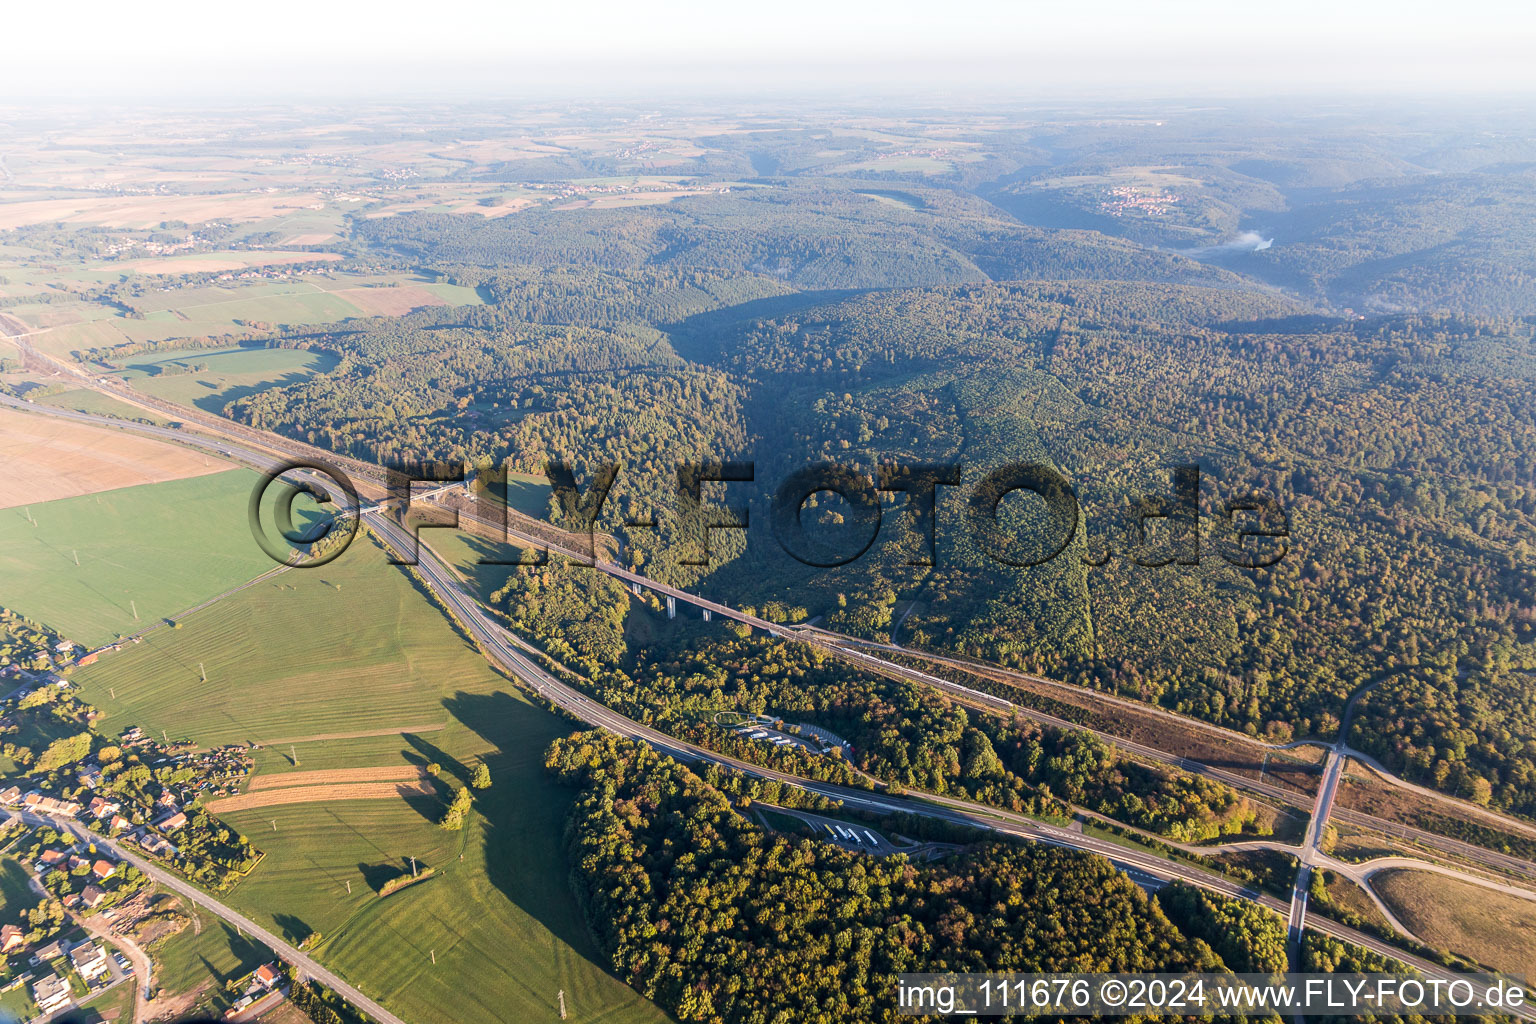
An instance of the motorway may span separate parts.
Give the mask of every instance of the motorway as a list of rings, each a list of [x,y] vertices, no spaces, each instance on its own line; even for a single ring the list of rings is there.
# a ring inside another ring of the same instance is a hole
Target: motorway
[[[989,807],[927,793],[920,799],[899,798],[812,781],[750,764],[684,742],[626,718],[553,677],[519,650],[510,634],[492,620],[429,549],[421,545],[414,571],[498,665],[532,692],[581,721],[645,743],[685,763],[713,762],[758,778],[776,781],[875,813],[909,813],[988,830],[1053,846],[1097,854],[1121,866],[1164,881],[1181,881],[1223,895],[1250,900],[1284,915],[1289,908],[1283,901],[1215,873]],[[306,955],[190,885],[108,841],[104,844],[158,881],[196,901],[258,938],[311,976],[328,985],[385,1024],[404,1023]],[[0,394],[0,404],[158,436],[183,444],[195,445],[268,471],[278,466],[282,460],[228,440],[203,438],[187,432],[32,405]],[[784,639],[799,640],[798,632],[648,579],[610,562],[597,567],[627,582],[661,592]],[[1312,927],[1410,965],[1432,978],[1452,978],[1444,968],[1406,953],[1376,937],[1324,920]],[[375,508],[363,510],[363,518],[381,541],[403,555],[418,549],[414,537]],[[881,665],[907,673],[916,671],[881,660]],[[1319,792],[1336,791],[1337,768],[1332,783]],[[1536,1009],[1522,1015],[1536,1021]]]
[[[1118,751],[1189,774],[1205,777],[1243,791],[1298,807],[1295,791],[1072,722],[1025,705],[868,653],[870,647],[932,660],[928,652],[908,650],[896,644],[877,644],[814,627],[776,624],[740,610],[644,576],[615,563],[599,559],[592,562],[595,568],[634,587],[640,587],[723,618],[733,620],[783,640],[809,644],[844,661],[860,663],[876,672],[941,690],[971,705],[980,705],[1000,715],[1024,717],[1056,729],[1088,732],[1115,746]],[[1348,808],[1334,808],[1330,797],[1329,812],[1343,822],[1400,837],[1501,871],[1536,879],[1535,862]],[[586,555],[517,529],[511,522],[490,521],[458,506],[446,505],[447,509],[480,527],[504,532],[509,539],[545,547],[555,554],[586,561]],[[1171,719],[1222,734],[1228,730],[1159,709],[1149,709]],[[1355,694],[1346,710],[1346,715],[1361,694]]]
[[[678,740],[624,717],[554,678],[512,645],[509,633],[491,620],[445,565],[423,546],[416,572],[493,659],[531,690],[581,720],[642,742],[683,762],[708,762],[726,766],[749,776],[775,781],[876,813],[909,813],[984,829],[1048,845],[1101,855],[1130,873],[1165,881],[1180,881],[1220,894],[1252,901],[1283,914],[1287,905],[1278,898],[1215,873],[996,809],[929,794],[915,800],[874,794],[818,782],[757,766]],[[1375,937],[1326,920],[1313,928],[1412,966],[1432,978],[1452,979],[1455,975],[1436,964],[1408,954]],[[364,517],[383,542],[401,552],[410,550],[407,532],[376,510]],[[1520,1014],[1536,1021],[1536,1008]]]
[[[973,670],[977,665],[966,660],[905,648],[900,645],[859,640],[814,630],[830,638],[824,642],[850,656],[861,657],[877,671],[887,668],[900,669],[907,678],[940,688],[972,704],[986,704],[1000,713],[1017,714],[1056,728],[1088,732],[1112,744],[1122,752],[1190,774],[1204,776],[1237,789],[1301,808],[1295,791],[1163,751],[1092,727],[1081,725],[933,675],[880,659],[861,655],[859,648],[881,650]],[[1536,862],[1338,805],[1330,797],[1330,816],[1340,821],[1430,847],[1445,854],[1477,862],[1495,870],[1536,880]],[[988,671],[1019,676],[1024,680],[1086,693],[1105,703],[1129,705],[1139,713],[1155,713],[1182,725],[1204,729],[1216,735],[1228,734],[1228,730],[1147,705],[1138,705],[1117,696],[1073,688],[1068,684],[993,666]],[[1342,755],[1340,773],[1350,759],[1359,760],[1393,785],[1401,781],[1348,746],[1333,744]],[[1344,712],[1348,716],[1363,690],[1352,697]],[[1277,752],[1299,744],[1273,746]],[[1522,831],[1530,826],[1509,820]],[[799,627],[802,640],[809,631]],[[1433,794],[1446,803],[1446,794]],[[1421,792],[1422,787],[1403,784]]]

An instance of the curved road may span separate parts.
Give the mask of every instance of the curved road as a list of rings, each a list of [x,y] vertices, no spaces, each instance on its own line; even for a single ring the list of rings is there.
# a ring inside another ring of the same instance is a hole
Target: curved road
[[[427,546],[420,546],[415,571],[495,661],[533,692],[582,721],[640,741],[684,762],[713,762],[756,777],[776,781],[879,813],[912,813],[1099,855],[1164,881],[1178,880],[1221,894],[1253,901],[1283,915],[1287,907],[1283,901],[1214,873],[1092,837],[1049,826],[1018,815],[928,793],[921,799],[903,799],[821,783],[748,764],[673,738],[616,713],[549,675],[511,643],[510,634],[492,621]],[[161,884],[205,906],[225,920],[254,935],[308,975],[329,986],[384,1024],[406,1024],[304,953],[187,883],[109,840],[87,833]],[[266,470],[276,467],[282,460],[223,439],[207,439],[181,431],[38,406],[0,395],[1,404],[162,436],[179,443],[202,447]],[[785,639],[798,639],[795,631],[647,579],[610,563],[598,566],[616,577],[677,597]],[[1371,936],[1326,920],[1315,928],[1410,965],[1432,978],[1453,978],[1451,972]],[[404,555],[419,548],[408,532],[374,509],[364,510],[363,517],[382,542]],[[1536,1022],[1536,1008],[1521,1014]]]

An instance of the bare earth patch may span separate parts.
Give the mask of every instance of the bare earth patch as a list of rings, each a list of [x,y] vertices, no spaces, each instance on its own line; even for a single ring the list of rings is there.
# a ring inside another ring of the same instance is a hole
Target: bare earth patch
[[[420,287],[406,285],[391,287],[339,289],[332,292],[356,306],[366,314],[384,316],[399,316],[425,306],[445,306],[447,301]]]
[[[420,768],[409,765],[367,767],[261,775],[252,779],[246,792],[286,787],[291,787],[324,784],[354,783],[417,779],[424,775]]]
[[[1376,875],[1371,884],[1409,929],[1433,946],[1469,956],[1490,967],[1518,977],[1536,973],[1536,902],[1436,874],[1418,871],[1393,869]]]
[[[324,803],[340,801],[374,799],[407,798],[413,796],[433,796],[437,792],[435,787],[426,777],[412,782],[390,782],[303,786],[271,789],[211,801],[207,806],[210,812],[217,813],[288,804],[309,803]]]
[[[86,196],[70,198],[7,202],[0,206],[0,230],[31,224],[58,221],[74,224],[94,224],[108,227],[149,229],[165,220],[178,220],[193,224],[216,220],[248,221],[270,218],[285,212],[323,208],[325,200],[316,193],[212,193],[186,196],[139,196],[117,197]]]
[[[222,472],[231,468],[228,463],[172,445],[109,429],[37,416],[10,409],[0,409],[0,464],[5,467],[4,487],[0,487],[0,509],[95,493],[140,484],[161,482]]]

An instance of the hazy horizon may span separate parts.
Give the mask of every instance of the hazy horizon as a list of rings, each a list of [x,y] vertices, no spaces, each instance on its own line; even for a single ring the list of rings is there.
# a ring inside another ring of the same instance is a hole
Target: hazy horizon
[[[176,1],[147,10],[91,2],[66,27],[37,7],[11,12],[15,38],[27,41],[0,71],[0,83],[12,99],[253,99],[297,96],[451,99],[554,95],[761,95],[839,92],[911,97],[1050,98],[1180,97],[1525,95],[1536,90],[1528,56],[1536,40],[1536,18],[1516,4],[1484,1],[1459,5],[1303,2],[1284,13],[1191,0],[1154,6],[1115,1],[1088,9],[965,1],[940,12],[912,3],[822,5],[796,0],[771,11],[747,13],[689,1],[658,9],[603,1],[568,10],[480,3],[454,5],[452,18],[425,19],[420,9],[395,2],[358,9],[280,0],[255,14]]]

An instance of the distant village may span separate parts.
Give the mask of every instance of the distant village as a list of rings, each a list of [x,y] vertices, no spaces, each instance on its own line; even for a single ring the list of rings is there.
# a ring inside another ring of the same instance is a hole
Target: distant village
[[[1109,188],[1106,197],[1099,202],[1099,210],[1112,216],[1123,216],[1129,213],[1139,213],[1151,216],[1164,216],[1171,210],[1172,206],[1182,201],[1182,196],[1160,190],[1149,190],[1139,186],[1123,185]]]

